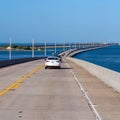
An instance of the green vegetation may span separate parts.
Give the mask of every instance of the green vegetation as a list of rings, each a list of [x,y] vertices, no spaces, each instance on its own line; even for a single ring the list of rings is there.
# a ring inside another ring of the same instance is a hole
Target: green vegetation
[[[11,45],[12,49],[16,49],[25,50],[31,50],[31,47],[27,46],[17,45],[12,45],[12,47]]]

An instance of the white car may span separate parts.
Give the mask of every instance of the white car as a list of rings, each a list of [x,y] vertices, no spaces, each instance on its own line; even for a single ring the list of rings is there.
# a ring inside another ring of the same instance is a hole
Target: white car
[[[51,56],[49,58],[48,56],[45,60],[45,69],[49,68],[47,67],[52,67],[61,68],[61,62],[59,57]]]

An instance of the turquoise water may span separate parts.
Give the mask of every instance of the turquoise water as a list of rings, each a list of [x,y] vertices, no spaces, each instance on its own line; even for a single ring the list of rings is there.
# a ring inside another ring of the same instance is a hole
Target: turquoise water
[[[112,46],[108,47],[99,49],[86,52],[81,53],[74,56],[76,58],[91,62],[98,65],[111,69],[115,71],[120,72],[120,46]]]

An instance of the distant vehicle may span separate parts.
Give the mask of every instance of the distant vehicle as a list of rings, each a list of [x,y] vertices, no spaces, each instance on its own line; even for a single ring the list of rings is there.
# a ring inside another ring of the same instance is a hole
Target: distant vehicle
[[[54,68],[52,67],[57,68],[61,68],[61,62],[59,57],[53,56],[49,56],[51,57],[47,57],[45,60],[45,69],[47,69],[48,67],[52,68],[50,67]]]

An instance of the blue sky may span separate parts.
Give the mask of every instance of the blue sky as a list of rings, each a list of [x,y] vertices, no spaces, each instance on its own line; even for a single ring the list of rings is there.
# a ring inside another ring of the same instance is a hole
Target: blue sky
[[[32,39],[35,39],[36,42],[44,42],[42,41],[51,42],[105,42],[120,42],[120,0],[0,0],[0,42],[8,42],[11,35],[13,43],[14,42],[31,42]]]

